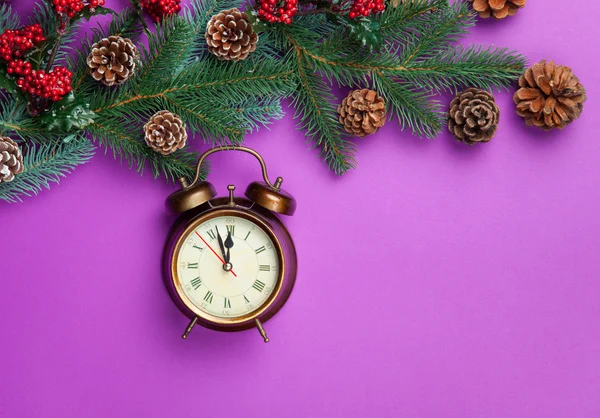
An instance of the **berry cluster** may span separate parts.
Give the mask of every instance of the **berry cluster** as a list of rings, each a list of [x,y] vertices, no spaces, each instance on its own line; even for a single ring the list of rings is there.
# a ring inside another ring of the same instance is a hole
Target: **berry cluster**
[[[181,7],[179,4],[182,0],[141,0],[140,4],[142,8],[146,9],[153,19],[154,21],[159,22],[166,16],[179,13],[181,11]]]
[[[48,73],[42,70],[33,70],[28,74],[22,77],[17,80],[17,85],[32,96],[54,101],[59,101],[67,94],[71,91],[71,85],[72,73],[67,69],[63,67],[57,67]]]
[[[55,10],[59,14],[64,14],[71,18],[72,18],[85,7],[88,6],[92,10],[99,6],[103,6],[106,0],[52,0]]]
[[[21,76],[25,76],[31,73],[32,67],[30,63],[22,60],[13,60],[8,62],[7,69],[7,73],[12,75]]]
[[[260,18],[270,23],[278,23],[291,24],[292,18],[297,11],[298,0],[258,0],[257,4],[258,6],[258,14]]]
[[[15,30],[7,30],[0,35],[0,58],[1,58],[8,62],[23,57],[25,53],[39,43],[45,40],[41,26],[38,23]]]
[[[25,53],[39,43],[46,40],[43,34],[43,31],[39,23],[16,30],[7,30],[0,35],[0,58],[7,62],[6,72],[11,75],[18,77],[17,84],[20,88],[34,97],[48,100],[57,101],[61,100],[63,96],[71,91],[71,81],[72,73],[63,67],[59,67],[49,73],[39,70],[33,70],[31,63],[24,60]]]
[[[384,11],[385,7],[384,0],[354,0],[352,7],[348,15],[352,19],[354,19],[363,16],[368,16],[372,13],[375,14]]]

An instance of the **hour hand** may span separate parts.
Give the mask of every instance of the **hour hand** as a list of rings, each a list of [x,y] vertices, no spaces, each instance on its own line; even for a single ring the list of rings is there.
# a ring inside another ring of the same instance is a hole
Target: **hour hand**
[[[227,252],[225,256],[224,255],[226,263],[230,263],[230,249],[233,247],[234,243],[231,236],[231,232],[229,229],[224,245],[227,250]]]
[[[225,251],[224,244],[221,236],[218,230],[218,228],[216,225],[215,227],[217,234],[218,243],[223,257],[225,261],[226,264],[228,261]]]

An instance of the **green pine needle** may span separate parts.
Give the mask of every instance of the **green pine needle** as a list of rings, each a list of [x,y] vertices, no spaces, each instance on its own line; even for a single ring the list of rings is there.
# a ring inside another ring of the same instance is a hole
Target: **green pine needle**
[[[11,182],[0,182],[0,199],[9,202],[21,202],[23,196],[29,196],[36,195],[45,188],[49,189],[51,183],[57,183],[77,166],[86,163],[94,154],[94,147],[88,140],[80,135],[65,143],[61,138],[55,138],[42,145],[32,145],[23,150],[24,156],[24,171],[16,176]]]

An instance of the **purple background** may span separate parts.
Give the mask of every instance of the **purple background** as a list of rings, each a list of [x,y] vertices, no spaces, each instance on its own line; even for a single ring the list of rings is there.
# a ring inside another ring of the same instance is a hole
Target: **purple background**
[[[515,17],[499,22],[480,22],[470,40],[516,48],[534,62],[546,58],[571,66],[587,88],[589,97],[582,118],[562,132],[547,133],[527,127],[515,114],[510,93],[496,94],[503,118],[495,139],[481,146],[468,147],[453,141],[446,132],[434,141],[417,139],[390,122],[377,135],[358,140],[359,168],[339,179],[329,173],[289,116],[246,140],[264,156],[272,174],[285,176],[285,188],[294,194],[300,206],[294,217],[284,219],[296,241],[301,265],[296,287],[288,304],[266,327],[272,341],[266,346],[254,330],[230,335],[197,328],[186,342],[180,336],[187,322],[167,296],[160,273],[161,250],[173,218],[164,209],[164,198],[175,188],[129,170],[101,153],[58,185],[21,204],[0,204],[3,240],[0,269],[0,417],[182,417],[219,416],[262,417],[378,417],[595,418],[600,416],[600,186],[600,145],[597,132],[600,63],[597,54],[599,4],[557,0],[532,1]],[[211,180],[223,195],[231,181],[242,188],[261,174],[251,156],[216,154]],[[18,8],[25,17],[34,1],[18,1]],[[107,5],[117,9],[129,2],[108,0]]]

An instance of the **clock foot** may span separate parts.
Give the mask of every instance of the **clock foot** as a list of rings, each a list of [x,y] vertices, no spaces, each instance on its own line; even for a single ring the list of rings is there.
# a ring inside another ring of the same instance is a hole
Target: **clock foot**
[[[198,317],[194,317],[190,323],[188,325],[183,335],[182,336],[183,339],[187,339],[188,335],[189,335],[193,328],[196,324],[198,320]]]
[[[264,329],[262,324],[259,319],[255,319],[255,322],[257,327],[260,334],[264,340],[265,343],[267,343],[270,341],[268,337],[267,336],[266,332]]]

